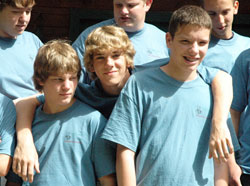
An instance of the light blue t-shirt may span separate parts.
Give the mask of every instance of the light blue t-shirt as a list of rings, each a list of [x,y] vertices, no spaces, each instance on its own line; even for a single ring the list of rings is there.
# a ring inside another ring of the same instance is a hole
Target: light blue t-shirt
[[[5,154],[11,156],[15,155],[14,154],[15,144],[15,128],[16,114],[16,110],[12,100],[5,96],[1,94],[0,95],[0,136],[2,141],[0,144],[0,154]]]
[[[179,186],[214,185],[214,175],[213,160],[208,158],[208,152],[212,113],[213,100],[210,88],[199,75],[194,81],[183,82],[177,81],[166,74],[159,68],[151,69],[136,73],[131,76],[121,93],[119,97],[102,135],[103,138],[122,145],[136,152],[136,178],[138,186],[153,186],[151,185],[164,186],[168,185]]]
[[[0,38],[0,59],[1,63],[0,74],[0,93],[5,95],[11,99],[15,99],[20,97],[24,97],[28,96],[33,95],[37,92],[34,87],[32,79],[33,73],[33,66],[35,58],[39,48],[42,44],[38,37],[31,33],[25,31],[15,39],[5,38]]]
[[[166,43],[165,36],[165,32],[164,32],[152,24],[144,23],[144,25],[143,29],[136,32],[127,32],[128,36],[132,42],[135,50],[136,50],[136,53],[134,59],[134,64],[136,65],[140,65],[153,61],[157,59],[165,58],[169,56],[168,49]],[[111,19],[104,21],[89,27],[81,33],[73,44],[73,47],[77,52],[82,64],[83,82],[87,83],[91,82],[84,67],[83,56],[84,56],[85,46],[85,41],[89,34],[95,29],[102,26],[111,25],[116,25],[115,21],[114,19]]]
[[[217,68],[224,71],[228,73],[230,73],[234,65],[237,58],[240,54],[240,53],[249,48],[250,48],[250,38],[248,37],[242,36],[234,32],[233,31],[233,36],[231,39],[227,40],[220,39],[216,38],[213,36],[211,36],[211,39],[207,53],[203,62],[203,65],[215,68]]]
[[[241,146],[240,153],[240,158],[238,162],[241,167],[242,167],[243,171],[243,173],[248,174],[250,174],[250,106],[249,108],[250,99],[250,49],[248,49],[241,54],[236,61],[236,62],[231,74],[233,78],[233,95],[234,93],[233,101],[231,107],[235,110],[240,112],[244,112],[245,110],[244,117],[241,117],[240,121],[239,134],[239,141]]]
[[[87,186],[96,186],[96,179],[115,172],[115,149],[108,144],[108,142],[100,138],[100,135],[106,123],[106,119],[97,111],[85,104],[77,100],[70,108],[62,112],[54,114],[47,114],[42,111],[42,105],[37,109],[32,126],[32,131],[36,148],[38,153],[40,166],[40,174],[35,174],[33,184],[25,183],[22,185],[49,186],[59,185],[64,186],[68,185]]]

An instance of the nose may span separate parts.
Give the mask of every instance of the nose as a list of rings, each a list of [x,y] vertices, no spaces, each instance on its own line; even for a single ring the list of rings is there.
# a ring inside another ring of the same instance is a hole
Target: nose
[[[72,82],[68,79],[66,79],[65,81],[64,79],[63,85],[63,89],[66,90],[70,89],[71,83]]]
[[[127,7],[125,6],[124,5],[121,9],[121,13],[124,14],[128,14],[129,11]]]
[[[190,47],[190,53],[191,55],[195,55],[199,53],[199,46],[197,42],[194,42]]]
[[[23,11],[19,18],[19,21],[22,22],[29,22],[30,16],[30,12],[28,11]]]
[[[217,22],[222,23],[224,23],[224,16],[220,14],[217,16]]]
[[[108,56],[106,59],[106,66],[109,67],[113,67],[114,63],[112,57]]]

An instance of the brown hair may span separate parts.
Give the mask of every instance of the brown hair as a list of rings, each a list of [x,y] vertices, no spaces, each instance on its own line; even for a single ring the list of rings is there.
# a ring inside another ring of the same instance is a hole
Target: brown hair
[[[70,72],[71,73],[77,73],[77,77],[79,81],[81,72],[81,68],[80,61],[78,57],[76,52],[69,43],[68,41],[64,40],[52,40],[43,45],[39,50],[35,60],[34,67],[34,72],[33,79],[35,86],[35,87],[38,91],[42,91],[43,87],[39,84],[42,82],[44,83],[48,78],[51,75],[55,75],[62,74]]]
[[[86,69],[90,74],[92,79],[96,79],[97,78],[96,73],[92,72],[93,66],[93,58],[95,53],[99,52],[101,53],[108,50],[111,51],[117,50],[121,52],[125,57],[127,65],[127,66],[132,68],[134,67],[133,60],[135,53],[133,46],[126,33],[122,28],[115,26],[104,26],[96,29],[90,33],[85,42],[85,46],[84,63]]]
[[[173,38],[175,34],[179,27],[188,25],[192,25],[206,28],[210,30],[212,29],[212,22],[210,17],[207,12],[200,7],[192,5],[186,5],[174,11],[171,17],[168,30]]]
[[[0,0],[0,11],[6,6],[11,6],[17,8],[24,8],[28,7],[32,8],[35,4],[35,0]]]

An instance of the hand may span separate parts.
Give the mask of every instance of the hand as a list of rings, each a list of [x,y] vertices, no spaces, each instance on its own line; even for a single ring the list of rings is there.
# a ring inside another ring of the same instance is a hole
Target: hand
[[[233,147],[229,130],[226,124],[222,125],[218,125],[213,124],[212,127],[210,138],[209,147],[209,158],[213,158],[212,157],[216,160],[214,161],[222,162],[220,161],[226,162],[229,157],[229,153],[232,154],[234,150]],[[229,152],[228,150],[229,147]]]
[[[33,182],[34,170],[34,168],[37,173],[40,173],[39,167],[38,156],[33,142],[33,138],[32,140],[26,140],[20,140],[19,141],[15,150],[12,167],[13,171],[21,177],[24,181],[28,181],[31,183]]]

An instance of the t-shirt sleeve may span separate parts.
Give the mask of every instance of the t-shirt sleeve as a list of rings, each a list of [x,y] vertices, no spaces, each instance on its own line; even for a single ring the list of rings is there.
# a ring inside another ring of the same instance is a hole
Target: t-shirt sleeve
[[[233,68],[231,73],[233,80],[233,101],[231,107],[232,108],[240,112],[243,112],[248,103],[248,90],[249,70],[250,57],[244,56],[244,53],[241,53],[243,54],[239,56]]]
[[[93,147],[93,151],[92,156],[96,173],[97,177],[100,178],[104,176],[106,176],[110,174],[115,173],[115,166],[116,158],[115,160],[116,152],[116,146],[114,146],[109,142],[105,140],[100,138],[101,133],[103,132],[103,128],[104,128],[106,124],[106,120],[102,115],[100,118],[100,122],[96,130],[94,137]]]
[[[102,138],[113,142],[121,145],[135,152],[137,151],[137,149],[139,142],[141,130],[141,118],[140,114],[136,100],[137,100],[136,91],[135,81],[132,76],[131,76],[128,82],[122,91],[118,99],[114,108],[107,124],[102,135]]]
[[[0,144],[0,153],[5,154],[12,156],[13,156],[14,152],[15,144],[15,128],[16,112],[15,107],[12,101],[8,99],[3,99],[0,106],[0,123],[1,127],[0,128],[0,134],[2,142]]]
[[[197,67],[199,68],[197,69],[200,75],[206,83],[211,85],[212,82],[217,73],[218,73],[219,69],[208,67],[201,64]]]

